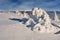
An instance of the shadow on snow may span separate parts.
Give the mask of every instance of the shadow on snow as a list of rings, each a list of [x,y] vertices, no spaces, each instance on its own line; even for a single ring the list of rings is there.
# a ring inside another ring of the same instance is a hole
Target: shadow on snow
[[[24,25],[28,19],[24,18],[20,19],[16,18],[9,18],[9,20],[18,21],[19,22],[23,22]]]

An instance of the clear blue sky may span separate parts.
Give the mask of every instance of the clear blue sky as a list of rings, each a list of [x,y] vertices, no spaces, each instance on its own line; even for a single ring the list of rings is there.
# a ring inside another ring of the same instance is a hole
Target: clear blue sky
[[[0,10],[7,10],[14,9],[12,10],[19,9],[19,10],[30,9],[36,7],[42,8],[48,10],[60,10],[60,0],[0,0]]]

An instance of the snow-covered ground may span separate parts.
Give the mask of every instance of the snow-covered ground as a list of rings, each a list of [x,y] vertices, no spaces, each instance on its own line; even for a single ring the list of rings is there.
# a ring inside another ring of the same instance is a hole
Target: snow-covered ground
[[[15,18],[19,19],[23,17],[21,16],[13,13],[9,14],[11,13],[0,13],[0,40],[60,40],[60,34],[59,33],[57,34],[44,33],[42,33],[36,32],[31,30],[30,28],[26,27],[26,25],[19,21],[10,20],[10,18]],[[60,28],[60,23],[58,23],[54,21],[51,23],[54,23],[58,25]]]

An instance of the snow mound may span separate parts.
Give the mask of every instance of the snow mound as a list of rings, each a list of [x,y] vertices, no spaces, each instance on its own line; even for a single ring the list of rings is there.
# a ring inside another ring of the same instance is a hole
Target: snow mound
[[[37,32],[44,33],[52,33],[58,31],[58,28],[57,28],[51,24],[51,20],[47,12],[44,10],[40,8],[34,8],[32,11],[32,15],[31,13],[32,17],[30,17],[26,23],[27,27],[28,25],[32,28],[30,29],[36,32],[39,31]],[[35,20],[34,18],[35,16]],[[34,17],[33,18],[33,16],[34,16]],[[38,21],[35,21],[36,20]]]

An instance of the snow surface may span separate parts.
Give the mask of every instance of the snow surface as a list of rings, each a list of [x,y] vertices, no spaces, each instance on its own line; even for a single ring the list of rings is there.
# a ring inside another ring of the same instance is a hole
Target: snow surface
[[[58,31],[54,33],[52,32],[52,33],[46,33],[46,31],[45,30],[43,30],[44,28],[41,25],[39,25],[39,23],[35,22],[36,20],[32,19],[32,18],[29,18],[29,20],[28,20],[28,18],[26,19],[27,21],[26,23],[23,23],[20,19],[24,18],[24,14],[22,14],[22,16],[13,13],[0,13],[0,40],[60,40],[60,33],[59,33],[60,31]],[[34,24],[34,25],[31,25],[35,27],[36,25],[38,25],[38,27],[42,27],[41,29],[42,29],[43,31],[45,31],[44,33],[41,33],[39,31],[37,31],[38,30],[33,28],[34,31],[31,30],[31,27],[28,28],[27,25],[30,25],[28,23],[31,23]],[[56,22],[53,20],[53,21],[51,21],[52,24],[56,24],[54,26],[53,29],[57,28],[57,29],[60,29],[59,27],[60,27],[60,23]],[[40,18],[38,22],[40,22],[41,19]],[[56,25],[59,26],[59,27],[55,27]],[[22,20],[25,21],[25,20]],[[35,25],[35,24],[37,24]],[[30,21],[30,22],[29,21]]]

